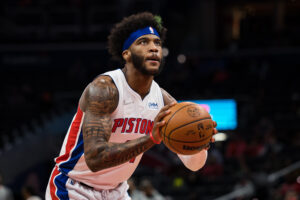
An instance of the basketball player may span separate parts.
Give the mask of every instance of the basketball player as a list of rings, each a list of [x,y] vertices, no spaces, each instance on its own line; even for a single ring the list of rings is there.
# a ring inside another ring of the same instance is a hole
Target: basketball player
[[[161,119],[170,113],[169,108],[176,104],[176,100],[158,85],[153,79],[161,71],[162,63],[162,44],[167,30],[162,26],[160,18],[147,12],[126,17],[113,28],[108,39],[109,52],[124,63],[124,68],[105,73],[94,79],[85,89],[80,99],[77,112],[66,135],[60,154],[55,160],[56,164],[51,174],[46,193],[46,199],[54,199],[125,200],[131,199],[127,192],[128,186],[127,181],[132,175],[141,159],[143,153],[162,140],[158,129],[166,123]],[[198,154],[190,156],[178,155],[186,167],[194,171],[198,170],[205,164],[207,156],[207,150],[203,149]]]

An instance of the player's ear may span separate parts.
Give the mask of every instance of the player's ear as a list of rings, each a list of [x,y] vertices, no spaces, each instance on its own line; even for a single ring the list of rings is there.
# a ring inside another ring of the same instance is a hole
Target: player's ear
[[[125,61],[128,61],[129,60],[131,56],[131,52],[127,49],[122,52],[122,56]]]

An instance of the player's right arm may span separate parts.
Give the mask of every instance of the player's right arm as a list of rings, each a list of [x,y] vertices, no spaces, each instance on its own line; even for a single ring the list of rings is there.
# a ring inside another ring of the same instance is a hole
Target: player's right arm
[[[119,96],[117,88],[110,77],[106,76],[100,76],[87,86],[80,100],[80,107],[83,111],[85,113],[82,127],[84,144],[84,154],[87,165],[91,171],[95,172],[107,168],[119,165],[124,163],[144,152],[149,149],[155,144],[149,135],[129,141],[125,143],[113,143],[108,141],[111,135],[112,122],[111,113],[118,107]],[[154,121],[153,131],[160,128],[164,123],[160,121],[168,113],[168,106],[165,106],[156,117]]]
[[[205,164],[207,159],[207,149],[203,148],[199,153],[192,155],[182,155],[178,154],[178,156],[185,166],[192,171],[197,171],[202,168]],[[162,93],[164,101],[165,104],[169,104],[172,102],[177,102],[168,92],[161,88]],[[216,131],[218,130],[214,129],[214,133],[218,132]],[[216,127],[216,123],[214,121],[215,125]]]

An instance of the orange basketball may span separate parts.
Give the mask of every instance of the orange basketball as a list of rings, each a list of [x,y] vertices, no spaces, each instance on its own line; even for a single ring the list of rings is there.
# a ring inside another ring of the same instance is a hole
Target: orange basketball
[[[200,152],[203,148],[209,144],[212,136],[214,127],[213,122],[209,113],[201,106],[195,103],[189,102],[181,102],[170,108],[171,113],[164,118],[165,124],[161,130],[162,138],[165,145],[172,151],[179,154],[187,155],[191,155]]]

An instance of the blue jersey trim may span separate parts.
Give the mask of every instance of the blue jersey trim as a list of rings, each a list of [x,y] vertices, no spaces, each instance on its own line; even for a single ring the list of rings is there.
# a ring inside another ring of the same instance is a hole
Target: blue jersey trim
[[[84,152],[83,137],[82,130],[81,130],[77,143],[71,154],[71,157],[66,161],[60,164],[59,165],[59,169],[62,173],[67,174],[72,170],[73,170],[76,164]]]

